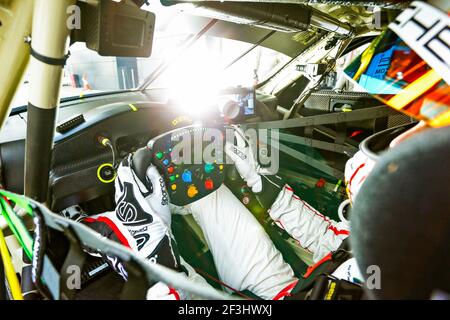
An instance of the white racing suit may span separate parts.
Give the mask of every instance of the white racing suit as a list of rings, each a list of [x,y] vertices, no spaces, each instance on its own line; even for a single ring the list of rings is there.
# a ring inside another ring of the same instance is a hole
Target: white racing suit
[[[115,192],[116,207],[115,211],[105,213],[92,216],[80,216],[76,219],[90,227],[109,239],[118,242],[134,251],[141,257],[148,259],[150,263],[157,263],[186,274],[191,280],[206,283],[204,279],[195,273],[192,267],[185,262],[179,255],[170,231],[171,217],[167,193],[163,180],[154,166],[148,168],[146,174],[146,181],[141,181],[137,176],[132,168],[131,154],[119,166],[115,183]],[[148,293],[147,299],[182,299],[195,298],[159,282],[153,284]],[[110,264],[123,278],[127,280],[127,272],[118,259],[106,256]]]
[[[192,214],[202,230],[212,254],[220,280],[228,286],[238,291],[248,290],[263,299],[280,299],[289,296],[297,281],[291,268],[284,260],[262,227],[256,219],[224,184],[217,191],[187,206],[172,208],[172,213],[185,214]],[[116,211],[84,218],[84,222],[102,234],[129,247],[143,257],[184,273],[192,280],[206,282],[190,266],[179,257],[170,230],[171,214],[163,180],[152,165],[147,171],[146,181],[140,181],[132,168],[130,155],[119,167],[116,182]],[[336,250],[349,233],[347,226],[325,217],[295,195],[290,187],[286,184],[279,193],[269,212],[270,216],[283,227],[304,248],[311,252],[316,262],[331,251]],[[149,289],[147,299],[189,299],[195,297],[157,282]],[[117,261],[111,260],[113,267],[126,279],[126,272]]]

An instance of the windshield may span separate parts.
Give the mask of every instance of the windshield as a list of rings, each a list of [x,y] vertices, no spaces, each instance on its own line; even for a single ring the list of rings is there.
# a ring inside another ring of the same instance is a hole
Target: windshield
[[[149,70],[157,66],[156,61],[170,64],[168,68],[148,86],[153,87],[181,87],[191,84],[206,86],[213,84],[220,87],[241,85],[242,86],[253,86],[266,79],[276,67],[289,61],[289,57],[266,48],[259,46],[250,51],[242,57],[239,57],[252,48],[254,44],[223,38],[203,36],[193,45],[179,56],[171,57],[171,52],[176,51],[178,46],[182,44],[186,36],[182,34],[178,35],[160,33],[155,43],[154,53],[151,58],[139,61]]]
[[[190,40],[194,37],[191,31],[193,27],[185,25],[190,21],[181,13],[158,5],[152,5],[149,9],[157,14],[152,53],[149,58],[108,57],[102,56],[87,48],[84,43],[76,43],[70,46],[70,55],[64,68],[62,83],[60,94],[61,98],[76,97],[97,93],[135,89],[143,85],[144,80],[152,76],[152,82],[144,88],[168,88],[171,92],[179,94],[193,89],[222,88],[232,86],[253,86],[269,77],[277,68],[290,60],[288,56],[270,49],[244,42],[225,38],[210,36],[206,33],[197,39],[186,49],[186,40]],[[26,75],[13,100],[12,107],[26,105],[28,100],[28,75]],[[163,65],[165,70],[155,76],[155,72]],[[199,25],[196,30],[200,30],[205,26]],[[207,23],[212,20],[204,19]]]

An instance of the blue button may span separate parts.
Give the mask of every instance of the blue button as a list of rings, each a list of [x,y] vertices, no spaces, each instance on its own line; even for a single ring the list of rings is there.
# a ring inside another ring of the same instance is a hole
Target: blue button
[[[164,159],[163,162],[163,163],[166,167],[169,163],[169,160],[168,159]]]
[[[192,182],[192,175],[191,171],[185,171],[184,173],[183,171],[182,178],[183,182],[190,183]]]

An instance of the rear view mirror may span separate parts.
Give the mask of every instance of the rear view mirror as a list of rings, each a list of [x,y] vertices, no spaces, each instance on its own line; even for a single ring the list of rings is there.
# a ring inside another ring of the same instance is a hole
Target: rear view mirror
[[[109,0],[99,0],[96,4],[81,2],[77,2],[81,10],[81,29],[73,32],[71,38],[71,42],[85,42],[88,48],[97,52],[102,56],[143,57],[149,57],[151,53],[155,21],[155,14],[141,9],[134,4],[126,1],[116,2]]]

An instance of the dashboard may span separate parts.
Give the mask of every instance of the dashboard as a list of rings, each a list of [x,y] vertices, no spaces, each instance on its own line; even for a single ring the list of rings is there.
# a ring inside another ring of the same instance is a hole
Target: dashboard
[[[76,105],[70,115],[66,113],[64,119],[60,119],[56,129],[49,182],[49,196],[48,203],[53,211],[60,211],[70,206],[90,201],[108,194],[113,194],[114,188],[113,170],[109,170],[113,161],[113,154],[110,148],[106,147],[99,143],[99,139],[104,138],[109,139],[114,149],[115,164],[128,154],[146,145],[149,140],[168,131],[191,124],[199,119],[187,117],[167,100],[160,99],[149,103],[149,97],[119,95],[121,99],[103,100],[110,103],[101,104],[97,99],[97,105],[86,109],[86,102],[79,103],[83,112],[78,113]],[[0,144],[1,174],[3,186],[12,192],[23,193],[25,140],[21,138],[13,141],[5,141]],[[250,115],[249,109],[254,109],[256,104],[255,96],[245,92],[239,102],[244,99],[242,115],[235,119],[239,121],[258,116],[252,110]],[[201,116],[216,124],[226,121],[220,109],[216,108],[207,113]],[[236,93],[228,93],[234,97]]]
[[[110,140],[115,151],[115,161],[119,161],[127,154],[145,145],[150,138],[169,129],[173,117],[168,111],[167,105],[154,103],[117,103],[110,105],[106,105],[83,114],[76,126],[56,135],[49,184],[51,198],[50,202],[53,210],[57,211],[69,206],[94,199],[112,191],[114,180],[102,176],[101,166],[113,163],[113,157],[111,150],[99,143],[99,136]],[[71,122],[73,118],[66,121]]]

